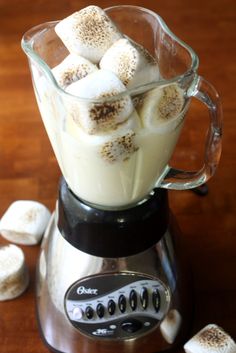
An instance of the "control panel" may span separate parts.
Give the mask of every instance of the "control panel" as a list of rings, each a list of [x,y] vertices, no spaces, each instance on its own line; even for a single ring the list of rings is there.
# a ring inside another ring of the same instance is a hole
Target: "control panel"
[[[159,280],[146,276],[133,273],[118,273],[116,274],[108,274],[98,275],[80,280],[74,283],[68,290],[65,296],[65,310],[69,320],[77,329],[90,336],[109,339],[128,339],[148,332],[156,327],[167,312],[169,307],[170,299],[170,293],[166,286]]]

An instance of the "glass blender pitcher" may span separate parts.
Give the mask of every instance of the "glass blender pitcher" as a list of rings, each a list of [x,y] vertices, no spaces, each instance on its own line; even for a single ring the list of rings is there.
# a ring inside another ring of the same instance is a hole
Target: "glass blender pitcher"
[[[209,83],[197,74],[198,58],[191,48],[174,36],[158,16],[149,11],[143,12],[142,8],[118,7],[107,8],[107,13],[114,21],[123,33],[149,50],[158,62],[160,73],[160,79],[156,82],[152,82],[126,91],[118,96],[93,100],[72,96],[59,87],[51,71],[68,53],[66,49],[54,30],[56,22],[41,25],[34,28],[25,34],[22,42],[23,48],[28,56],[37,100],[43,121],[63,175],[71,190],[80,198],[90,203],[98,206],[115,208],[131,206],[143,200],[154,188],[185,189],[197,187],[208,180],[215,171],[220,156],[221,126],[221,110],[217,93]],[[206,143],[205,160],[202,169],[194,172],[177,170],[172,168],[168,165],[183,125],[185,116],[192,96],[207,105],[210,115],[210,126]],[[125,124],[121,124],[111,135],[110,130],[106,133],[86,134],[75,124],[76,116],[75,109],[81,110],[85,105],[89,111],[93,109],[100,111],[104,106],[112,108],[116,103],[124,101],[131,98],[133,103],[133,110]],[[158,98],[159,92],[176,86],[181,90],[182,100],[174,118],[157,123],[155,107],[155,102]],[[122,147],[117,147],[123,138],[124,142]],[[128,139],[131,145],[127,148]]]
[[[127,37],[145,47],[158,63],[161,78],[108,97],[93,99],[74,96],[61,88],[56,81],[51,70],[67,56],[68,52],[54,30],[57,22],[45,23],[31,29],[23,36],[22,47],[28,57],[36,98],[44,124],[64,178],[60,184],[59,199],[55,214],[49,226],[44,239],[38,267],[38,315],[43,335],[50,347],[57,351],[74,353],[95,352],[100,350],[126,352],[154,352],[172,347],[183,335],[187,304],[183,304],[184,297],[182,275],[176,254],[172,239],[173,235],[165,189],[183,190],[197,187],[206,182],[215,172],[221,154],[222,113],[218,95],[213,86],[197,74],[198,58],[192,49],[173,34],[159,16],[150,10],[134,6],[113,6],[104,11]],[[203,166],[199,171],[185,171],[172,168],[169,163],[185,121],[185,117],[193,97],[205,104],[209,110],[210,122],[205,147]],[[95,131],[87,133],[76,123],[81,117],[81,112],[88,115],[94,113],[102,119],[117,106],[128,106],[129,115],[112,130],[100,130],[95,123]],[[176,317],[171,338],[165,332],[166,323],[169,315]],[[152,343],[146,344],[147,335]]]

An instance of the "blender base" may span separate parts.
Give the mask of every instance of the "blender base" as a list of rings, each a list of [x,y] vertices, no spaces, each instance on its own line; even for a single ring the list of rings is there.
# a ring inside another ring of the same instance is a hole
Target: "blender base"
[[[153,353],[171,349],[183,343],[190,329],[192,309],[189,279],[185,273],[186,269],[178,243],[179,231],[172,216],[168,217],[166,228],[161,237],[157,236],[158,241],[150,246],[139,251],[121,256],[96,256],[75,247],[62,235],[63,231],[59,230],[61,213],[60,207],[64,206],[63,201],[59,196],[59,204],[44,236],[37,271],[37,311],[39,326],[43,339],[51,351],[62,353],[95,353],[99,352],[112,353],[116,351],[120,353]],[[135,228],[137,233],[133,241],[140,241],[140,237],[148,237],[148,233],[140,235],[139,228]],[[164,199],[168,200],[165,192]],[[85,232],[87,237],[89,242],[89,235]]]

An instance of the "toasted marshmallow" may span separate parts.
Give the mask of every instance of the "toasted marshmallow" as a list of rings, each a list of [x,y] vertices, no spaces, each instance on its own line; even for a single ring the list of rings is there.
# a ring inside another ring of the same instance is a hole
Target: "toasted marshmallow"
[[[65,88],[70,84],[74,82],[83,78],[94,71],[98,70],[97,66],[92,63],[88,60],[78,55],[70,54],[61,62],[61,63],[52,69],[52,72],[57,82],[60,87]]]
[[[123,92],[125,93],[126,89],[122,82],[118,79],[114,73],[104,70],[99,70],[94,72],[82,79],[68,86],[66,90],[67,92],[80,98],[86,98],[89,100],[83,99],[68,99],[68,108],[69,114],[73,117],[74,121],[82,127],[84,131],[91,135],[102,131],[106,131],[114,129],[120,124],[124,122],[130,116],[134,109],[131,98],[128,94],[125,94],[121,97],[116,99],[115,96]],[[100,102],[90,101],[93,99],[100,99]]]
[[[131,131],[127,131],[127,132],[108,141],[102,145],[99,152],[102,159],[110,163],[111,163],[128,160],[132,154],[138,150],[138,147],[135,142],[135,132]]]
[[[36,244],[40,241],[43,234],[49,221],[50,217],[50,213],[48,209],[42,204],[35,201],[22,200],[13,202],[3,216],[0,222],[0,232],[4,238],[17,244],[32,245]]]
[[[184,91],[176,84],[172,84],[167,86],[162,87],[162,86],[156,88],[148,92],[143,98],[143,100],[140,105],[137,109],[144,126],[151,129],[155,129],[161,133],[165,133],[173,130],[180,124],[183,119],[184,115],[183,109],[184,105]]]
[[[140,127],[140,120],[135,110],[131,115],[128,120],[123,123],[118,125],[117,129],[113,131],[108,133],[104,133],[96,135],[90,135],[86,133],[71,119],[68,120],[67,127],[67,133],[84,146],[88,146],[91,153],[95,153],[97,157],[104,161],[109,163],[113,163],[126,160],[130,158],[132,154],[136,152],[139,148],[136,142],[136,132]]]
[[[136,130],[140,125],[139,118],[135,110],[129,119],[129,120],[119,126],[119,127],[115,133],[110,135],[107,140],[100,144],[99,149],[99,156],[106,162],[113,164],[117,162],[125,161],[129,159],[134,153],[138,151],[139,147],[136,141]]]
[[[163,336],[166,341],[171,344],[175,341],[177,335],[180,329],[182,320],[180,313],[176,310],[174,309],[170,310],[170,311],[162,322],[160,326],[160,329]]]
[[[96,6],[89,6],[79,11],[74,13],[61,21],[56,25],[55,30],[57,34],[61,39],[70,52],[80,55],[97,64],[108,48],[117,40],[122,37],[122,35],[113,23],[102,9]]]
[[[140,45],[136,43],[125,38],[121,38],[112,45],[106,52],[102,58],[99,65],[101,69],[109,70],[115,73],[120,79],[124,84],[129,89],[152,82],[156,81],[160,78],[159,69],[157,63],[154,58],[150,55],[148,51]]]
[[[25,291],[28,285],[29,281],[29,275],[25,260],[24,254],[22,250],[17,246],[12,244],[6,246],[0,247],[0,301],[10,300],[19,296]]]
[[[214,324],[209,324],[194,336],[184,345],[184,349],[186,353],[236,353],[236,345],[232,338],[221,328]]]

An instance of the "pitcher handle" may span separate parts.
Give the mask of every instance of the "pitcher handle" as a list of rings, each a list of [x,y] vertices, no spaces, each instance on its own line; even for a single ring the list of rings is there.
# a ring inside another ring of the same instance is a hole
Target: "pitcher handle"
[[[197,171],[188,171],[175,169],[169,166],[164,178],[158,187],[179,190],[195,188],[206,182],[214,173],[218,165],[221,153],[222,125],[222,117],[223,117],[221,104],[218,93],[212,85],[202,77],[198,76],[194,88],[188,91],[188,97],[194,97],[203,103],[208,107],[210,119],[210,125],[206,139],[205,150],[205,155],[203,167]]]

